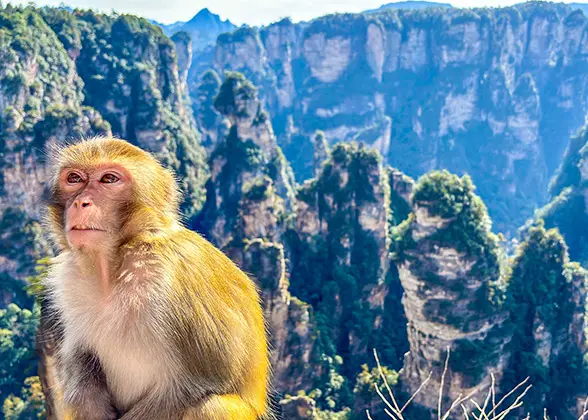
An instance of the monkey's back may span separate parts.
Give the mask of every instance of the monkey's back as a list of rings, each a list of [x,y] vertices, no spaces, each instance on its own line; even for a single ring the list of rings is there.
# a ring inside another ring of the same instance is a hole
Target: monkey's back
[[[153,244],[167,265],[173,267],[173,286],[170,326],[179,325],[179,331],[167,331],[185,356],[184,365],[187,374],[192,376],[199,386],[205,386],[208,391],[215,393],[238,394],[261,414],[266,411],[269,368],[267,336],[258,290],[253,281],[222,252],[197,233],[182,228],[175,231],[159,244]]]

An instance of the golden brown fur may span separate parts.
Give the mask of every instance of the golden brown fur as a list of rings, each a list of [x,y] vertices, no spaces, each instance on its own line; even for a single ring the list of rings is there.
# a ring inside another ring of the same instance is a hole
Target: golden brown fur
[[[198,234],[182,227],[179,222],[177,188],[172,174],[166,170],[149,154],[119,139],[91,139],[60,150],[55,157],[55,174],[49,211],[50,222],[56,241],[62,249],[46,282],[51,306],[58,314],[63,327],[63,337],[58,350],[58,369],[66,412],[64,418],[85,419],[163,420],[168,419],[235,419],[252,420],[267,415],[267,392],[269,368],[265,327],[257,289],[252,281],[226,256]],[[102,181],[112,174],[120,178],[112,184]]]

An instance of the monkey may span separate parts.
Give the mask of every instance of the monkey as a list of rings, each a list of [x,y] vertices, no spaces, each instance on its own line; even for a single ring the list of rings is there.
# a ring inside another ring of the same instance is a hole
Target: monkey
[[[254,281],[221,251],[199,234],[183,226],[179,209],[180,195],[174,174],[159,163],[155,156],[124,140],[109,137],[87,139],[58,148],[52,152],[52,176],[48,181],[47,222],[58,251],[44,283],[48,308],[59,318],[60,336],[56,354],[60,401],[63,412],[58,418],[77,420],[233,420],[248,420],[273,418],[269,404],[270,368],[268,355],[267,324],[263,317],[259,292]]]

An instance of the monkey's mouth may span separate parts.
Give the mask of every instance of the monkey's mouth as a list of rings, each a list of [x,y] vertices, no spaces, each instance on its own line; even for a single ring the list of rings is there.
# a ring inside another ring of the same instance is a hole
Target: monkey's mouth
[[[79,224],[78,225],[74,225],[71,229],[73,231],[94,231],[105,232],[105,230],[94,227],[86,226],[88,225]]]

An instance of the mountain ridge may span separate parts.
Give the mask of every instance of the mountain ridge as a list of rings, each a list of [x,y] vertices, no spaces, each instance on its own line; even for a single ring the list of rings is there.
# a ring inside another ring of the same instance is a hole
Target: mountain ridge
[[[376,13],[384,10],[391,9],[398,9],[413,10],[417,9],[438,8],[452,8],[453,6],[448,3],[443,3],[424,1],[420,1],[401,1],[390,3],[386,3],[375,9],[371,9],[363,11],[362,13]]]
[[[226,70],[242,72],[260,88],[260,95],[272,117],[275,133],[299,180],[304,180],[310,173],[310,155],[298,151],[310,149],[315,130],[323,130],[330,142],[360,140],[377,148],[389,163],[415,178],[433,169],[446,169],[459,174],[470,173],[487,205],[498,230],[513,238],[517,228],[548,200],[547,186],[557,167],[570,137],[583,123],[588,106],[588,93],[584,88],[585,42],[582,34],[587,24],[583,13],[563,4],[535,2],[505,8],[457,9],[384,10],[376,13],[335,14],[296,24],[286,19],[263,28],[242,28],[222,35],[206,59],[193,61],[203,68],[213,68],[220,74]],[[199,75],[193,74],[191,85],[196,90]]]

